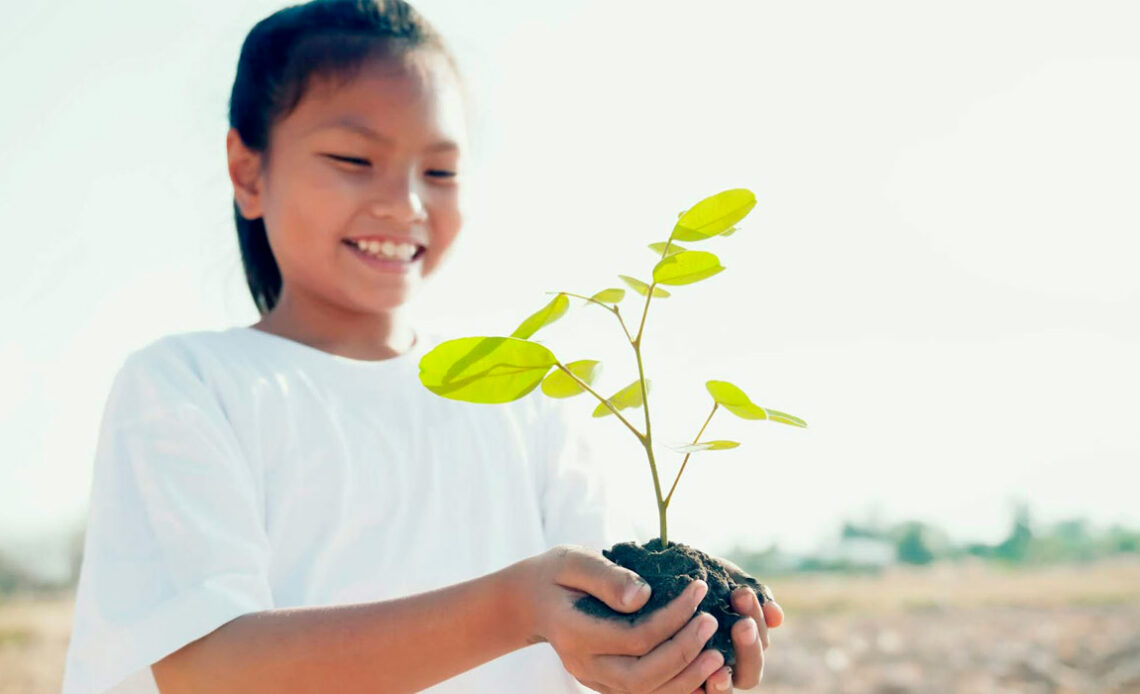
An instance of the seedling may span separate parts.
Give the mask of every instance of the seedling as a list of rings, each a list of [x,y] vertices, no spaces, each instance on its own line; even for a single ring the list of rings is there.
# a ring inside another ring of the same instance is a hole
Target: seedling
[[[753,192],[739,187],[711,195],[680,214],[667,240],[648,244],[658,258],[648,283],[631,276],[619,275],[625,284],[644,299],[636,334],[631,333],[618,305],[627,297],[624,288],[606,288],[589,296],[562,291],[525,320],[507,337],[463,337],[442,342],[420,359],[420,379],[424,386],[441,397],[476,403],[493,404],[511,402],[538,388],[549,398],[566,398],[588,393],[599,401],[592,415],[597,418],[612,415],[636,437],[646,452],[656,495],[660,537],[641,546],[623,542],[602,553],[611,560],[638,572],[654,589],[649,603],[632,616],[615,612],[588,595],[577,603],[582,610],[607,617],[636,619],[673,599],[690,581],[700,577],[711,586],[701,607],[716,615],[721,626],[712,643],[723,651],[726,664],[735,664],[728,629],[738,616],[728,604],[728,594],[739,585],[750,585],[763,603],[772,597],[765,586],[697,550],[668,540],[667,511],[688,461],[692,454],[736,448],[738,441],[700,439],[716,411],[722,408],[743,419],[769,421],[806,428],[802,418],[754,404],[741,388],[726,380],[707,380],[706,388],[713,401],[710,413],[691,443],[670,448],[685,456],[667,493],[663,492],[654,452],[648,397],[650,383],[643,370],[641,346],[650,301],[671,296],[661,285],[673,287],[691,284],[715,276],[725,269],[713,253],[683,248],[676,242],[701,242],[717,236],[730,236],[738,230],[735,225],[757,204]],[[606,398],[591,388],[601,371],[598,360],[582,359],[563,363],[545,346],[529,339],[535,332],[561,318],[569,308],[571,296],[599,306],[613,314],[635,354],[639,377]],[[644,431],[637,429],[621,411],[640,407],[644,413]]]

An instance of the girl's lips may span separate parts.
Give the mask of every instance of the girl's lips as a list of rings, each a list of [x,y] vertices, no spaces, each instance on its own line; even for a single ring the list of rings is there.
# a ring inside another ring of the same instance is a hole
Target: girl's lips
[[[426,247],[420,246],[411,261],[405,261],[380,257],[371,254],[360,250],[357,246],[346,239],[343,243],[349,247],[352,253],[375,269],[388,273],[404,274],[408,273],[412,266],[417,265],[421,260],[426,251]]]

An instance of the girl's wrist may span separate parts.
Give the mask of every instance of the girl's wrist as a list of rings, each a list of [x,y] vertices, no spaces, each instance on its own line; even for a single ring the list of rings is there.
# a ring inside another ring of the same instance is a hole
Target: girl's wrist
[[[502,609],[503,626],[511,635],[512,642],[520,648],[546,641],[538,632],[534,599],[534,558],[532,557],[517,562],[502,569],[494,575]]]

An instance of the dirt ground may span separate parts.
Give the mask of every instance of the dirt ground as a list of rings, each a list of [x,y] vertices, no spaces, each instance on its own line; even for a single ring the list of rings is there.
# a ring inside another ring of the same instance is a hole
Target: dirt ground
[[[1140,694],[1140,557],[1088,566],[1003,571],[978,564],[946,565],[922,569],[894,569],[877,576],[795,575],[766,580],[787,613],[787,623],[773,632],[763,682],[757,690],[773,694],[808,693],[941,694]],[[59,692],[72,612],[70,595],[48,599],[19,599],[0,604],[0,694],[41,694]]]

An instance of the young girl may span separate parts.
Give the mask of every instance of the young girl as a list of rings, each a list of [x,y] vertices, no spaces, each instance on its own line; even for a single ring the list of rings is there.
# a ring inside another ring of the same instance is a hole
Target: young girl
[[[511,404],[490,406],[448,400],[432,394],[418,381],[417,360],[443,337],[421,331],[404,307],[422,281],[439,267],[462,225],[461,183],[467,132],[465,92],[454,59],[433,27],[403,1],[321,1],[285,8],[255,25],[243,44],[231,97],[227,150],[239,244],[248,283],[262,319],[252,326],[169,335],[131,353],[120,368],[106,404],[96,456],[84,556],[63,693],[180,692],[578,692],[580,683],[596,691],[682,693],[754,686],[760,678],[768,627],[783,618],[773,603],[763,613],[747,588],[732,597],[743,618],[732,633],[739,660],[732,674],[717,650],[702,650],[716,619],[694,612],[707,586],[702,581],[637,625],[588,617],[571,606],[584,592],[631,613],[648,600],[648,588],[594,550],[633,537],[609,512],[605,493],[587,465],[588,450],[563,408],[537,391]]]

